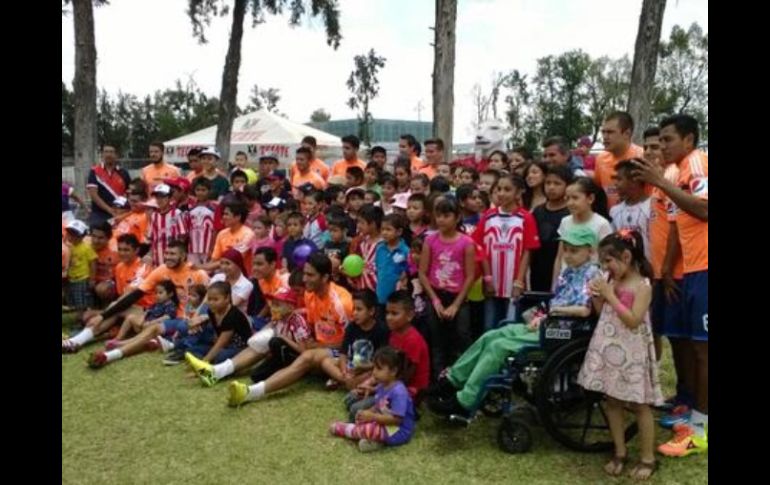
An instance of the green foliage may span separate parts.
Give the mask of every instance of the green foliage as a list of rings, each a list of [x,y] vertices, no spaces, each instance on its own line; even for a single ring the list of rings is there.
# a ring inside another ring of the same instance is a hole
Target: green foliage
[[[385,66],[386,58],[377,55],[373,48],[367,54],[354,56],[354,69],[351,73],[346,84],[351,93],[347,103],[350,108],[360,110],[358,115],[359,125],[359,136],[366,145],[370,145],[370,126],[373,120],[369,108],[370,103],[379,93],[378,71]]]

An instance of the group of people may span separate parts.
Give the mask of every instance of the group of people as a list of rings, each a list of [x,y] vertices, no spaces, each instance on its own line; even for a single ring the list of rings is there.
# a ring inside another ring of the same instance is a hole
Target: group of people
[[[245,153],[238,152],[228,174],[221,171],[218,151],[209,148],[190,150],[188,175],[163,160],[163,144],[150,145],[150,164],[133,181],[118,165],[114,147],[103,147],[103,161],[90,170],[88,188],[92,204],[88,224],[75,218],[70,209],[71,187],[62,187],[62,277],[66,303],[77,314],[83,327],[62,341],[62,352],[76,352],[93,341],[104,340],[104,348],[91,353],[88,365],[95,369],[144,351],[163,350],[168,365],[186,362],[206,387],[250,370],[254,385],[228,380],[228,404],[235,406],[261,399],[315,372],[326,376],[328,389],[345,388],[348,419],[330,425],[331,434],[357,441],[362,452],[408,442],[414,432],[418,408],[426,396],[428,407],[438,414],[469,414],[487,376],[498,371],[506,357],[538,341],[538,328],[549,315],[599,317],[578,381],[581,387],[606,394],[606,412],[616,451],[604,470],[612,476],[623,473],[628,454],[624,437],[623,412],[633,408],[640,426],[640,461],[630,471],[638,479],[647,479],[655,471],[653,407],[668,407],[659,424],[675,429],[673,438],[657,448],[665,456],[683,456],[707,450],[708,394],[708,160],[698,148],[698,123],[689,115],[674,115],[644,132],[644,147],[632,144],[633,120],[627,112],[614,112],[607,117],[600,132],[606,149],[594,159],[559,136],[544,140],[542,159],[535,160],[526,148],[492,152],[487,159],[450,161],[442,140],[434,138],[420,143],[411,135],[401,136],[398,157],[390,164],[382,146],[370,149],[368,163],[359,158],[359,139],[353,136],[342,137],[343,158],[330,166],[316,156],[316,139],[305,137],[291,166],[281,169],[277,157],[262,156],[254,172]],[[657,371],[663,336],[670,340],[677,374],[677,394],[664,404]],[[518,298],[527,290],[553,292],[549,311],[518,311]]]

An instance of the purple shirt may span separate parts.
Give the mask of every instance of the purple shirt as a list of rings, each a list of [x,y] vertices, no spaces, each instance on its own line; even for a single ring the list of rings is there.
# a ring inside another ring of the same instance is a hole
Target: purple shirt
[[[401,381],[396,381],[388,390],[381,384],[376,387],[375,394],[375,403],[374,408],[377,413],[400,417],[402,421],[400,426],[387,426],[387,433],[386,444],[393,446],[401,445],[409,441],[414,433],[415,423],[415,415],[412,400],[406,387]]]
[[[449,243],[441,240],[441,233],[435,233],[425,238],[425,243],[430,249],[431,258],[428,273],[428,278],[434,290],[441,290],[456,294],[460,292],[465,282],[465,251],[468,246],[473,246],[474,242],[470,237],[458,232],[458,238],[453,242]]]

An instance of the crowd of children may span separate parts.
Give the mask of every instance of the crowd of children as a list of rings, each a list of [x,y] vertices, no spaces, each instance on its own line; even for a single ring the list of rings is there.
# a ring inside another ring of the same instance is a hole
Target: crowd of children
[[[316,157],[314,138],[306,138],[288,170],[279,169],[277,157],[260,157],[258,173],[248,168],[246,154],[239,153],[229,176],[218,172],[216,149],[192,150],[190,176],[130,181],[127,197],[116,197],[112,219],[87,226],[63,206],[62,276],[67,305],[80,314],[83,327],[62,341],[62,352],[75,352],[91,341],[109,337],[104,349],[92,353],[88,364],[95,369],[142,351],[162,349],[169,365],[186,361],[207,387],[254,366],[251,387],[232,379],[227,388],[229,404],[237,406],[290,386],[312,371],[326,376],[328,388],[345,387],[348,419],[331,424],[331,434],[356,440],[362,451],[406,443],[414,433],[417,411],[430,383],[437,384],[428,405],[437,413],[468,412],[480,392],[481,382],[524,344],[537,342],[537,329],[546,314],[518,313],[517,300],[526,291],[555,292],[549,309],[558,316],[598,316],[598,324],[578,380],[581,386],[607,395],[606,414],[617,449],[605,471],[619,476],[628,457],[622,427],[624,407],[633,402],[641,433],[640,462],[631,472],[637,479],[649,478],[655,467],[652,407],[664,405],[657,374],[661,335],[671,340],[679,383],[672,410],[660,422],[674,427],[675,437],[658,450],[673,457],[707,450],[707,157],[697,150],[698,125],[689,115],[678,115],[645,132],[645,150],[630,144],[633,122],[626,112],[609,115],[602,130],[608,150],[597,159],[597,177],[566,162],[528,160],[527,150],[493,153],[480,174],[473,166],[446,164],[442,140],[425,140],[428,164],[419,159],[419,144],[409,134],[402,137],[401,152],[390,168],[383,148],[373,147],[368,164],[358,158],[359,142],[355,136],[343,137],[343,158],[329,167]],[[353,256],[363,261],[360,273],[346,263]]]

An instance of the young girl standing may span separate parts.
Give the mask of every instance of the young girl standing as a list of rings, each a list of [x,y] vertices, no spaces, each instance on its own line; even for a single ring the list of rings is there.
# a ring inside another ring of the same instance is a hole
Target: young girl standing
[[[359,411],[356,416],[355,423],[334,422],[329,429],[332,435],[342,437],[358,441],[359,450],[363,452],[373,451],[384,446],[397,446],[407,443],[413,435],[415,426],[415,415],[413,402],[405,385],[402,381],[409,363],[404,353],[388,346],[380,349],[375,353],[373,374],[378,384],[375,390],[375,405],[369,409]]]
[[[485,291],[488,297],[485,302],[484,321],[484,330],[490,330],[497,327],[500,321],[506,319],[511,306],[512,299],[517,299],[525,289],[525,280],[529,266],[530,252],[540,247],[539,238],[535,221],[531,214],[519,205],[519,200],[525,189],[525,182],[521,177],[513,175],[505,175],[498,180],[493,189],[499,203],[497,207],[486,212],[479,222],[473,235],[474,242],[485,249],[486,257],[483,263]]]
[[[594,306],[600,317],[578,377],[578,383],[588,390],[607,395],[606,414],[615,447],[614,457],[603,468],[610,476],[619,476],[623,471],[628,452],[625,441],[624,408],[629,405],[634,407],[640,433],[640,461],[629,474],[637,480],[646,480],[654,473],[656,466],[654,455],[654,421],[651,406],[662,404],[663,400],[660,386],[649,313],[652,292],[649,279],[652,275],[650,264],[645,258],[642,238],[639,232],[624,230],[604,238],[599,245],[600,259],[603,269],[609,273],[609,281],[598,277],[589,284],[593,297]]]
[[[396,193],[400,193],[409,192],[410,188],[411,172],[409,159],[400,158],[396,160],[394,167],[394,173],[396,181]]]
[[[546,202],[547,198],[544,187],[546,174],[548,168],[546,164],[542,162],[531,162],[524,170],[524,177],[527,186],[527,190],[523,196],[523,205],[530,211]]]
[[[561,237],[575,226],[584,225],[590,228],[597,236],[597,240],[601,240],[613,232],[611,225],[606,218],[598,214],[596,210],[602,201],[599,193],[603,194],[603,190],[587,177],[578,177],[566,188],[566,202],[570,215],[562,219],[557,232]],[[565,267],[562,255],[564,246],[560,243],[552,272],[552,286],[555,286],[559,274]]]
[[[426,196],[423,194],[412,194],[408,199],[408,204],[406,214],[409,224],[409,241],[415,237],[419,237],[427,229],[429,220],[428,214],[426,210]]]
[[[467,349],[472,342],[470,311],[466,299],[475,276],[475,245],[473,239],[457,230],[461,223],[460,209],[454,197],[441,197],[436,203],[433,210],[438,231],[426,237],[420,259],[419,272],[419,279],[431,302],[432,307],[428,315],[431,338],[432,375],[435,381],[439,373]]]

